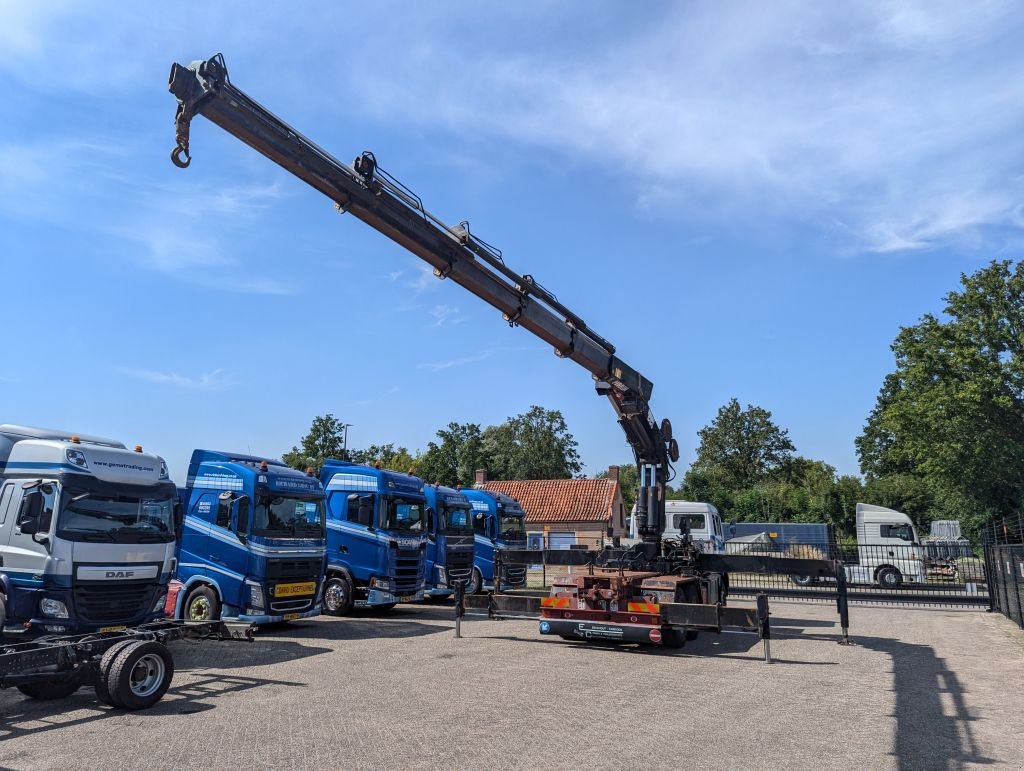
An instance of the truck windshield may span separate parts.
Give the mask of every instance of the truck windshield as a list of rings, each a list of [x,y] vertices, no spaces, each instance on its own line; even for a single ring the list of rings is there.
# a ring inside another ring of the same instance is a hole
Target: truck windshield
[[[506,509],[501,514],[499,520],[500,528],[500,537],[506,540],[522,540],[526,538],[525,523],[525,516],[523,512]]]
[[[463,532],[468,533],[472,531],[471,510],[469,507],[449,507],[445,506],[442,510],[440,525],[443,532]]]
[[[424,507],[423,502],[396,497],[388,497],[386,501],[384,514],[383,529],[392,530],[421,531],[423,527],[424,516]]]
[[[60,513],[58,521],[58,536],[70,540],[126,543],[169,542],[174,541],[174,496],[164,490],[150,497],[136,493],[93,490],[66,485],[62,488]]]
[[[322,499],[264,495],[259,497],[254,510],[252,528],[253,534],[274,537],[298,537],[313,538],[322,537],[324,532],[324,507]]]

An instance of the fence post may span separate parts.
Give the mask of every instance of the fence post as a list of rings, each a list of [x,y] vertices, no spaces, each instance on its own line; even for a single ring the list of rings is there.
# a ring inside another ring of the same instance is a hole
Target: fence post
[[[456,639],[461,639],[461,622],[465,612],[465,606],[464,602],[465,594],[465,581],[460,580],[455,582],[455,635]]]
[[[849,622],[849,611],[845,568],[843,563],[837,560],[833,563],[835,566],[835,573],[837,588],[837,610],[840,616],[840,621],[842,638],[838,643],[842,645],[851,645],[848,634]]]

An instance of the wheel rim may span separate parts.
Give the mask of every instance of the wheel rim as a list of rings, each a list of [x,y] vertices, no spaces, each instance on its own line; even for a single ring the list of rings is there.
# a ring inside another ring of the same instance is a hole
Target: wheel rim
[[[328,610],[335,611],[342,607],[346,600],[345,590],[341,582],[333,582],[326,588],[324,600]]]
[[[130,688],[133,694],[141,698],[148,697],[158,690],[165,676],[166,668],[162,657],[153,653],[145,655],[133,666],[130,677]]]
[[[189,619],[193,621],[202,621],[209,620],[211,616],[211,605],[207,597],[200,596],[193,599],[189,606]]]

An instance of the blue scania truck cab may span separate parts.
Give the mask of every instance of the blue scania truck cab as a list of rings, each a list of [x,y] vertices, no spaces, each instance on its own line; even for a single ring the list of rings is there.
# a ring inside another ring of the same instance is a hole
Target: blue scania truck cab
[[[449,487],[437,485],[426,485],[424,489],[426,500],[426,528],[427,534],[426,557],[426,578],[425,591],[428,596],[435,597],[450,596],[454,591],[456,582],[469,582],[472,574],[474,555],[474,533],[472,523],[472,509],[469,499],[460,491]]]
[[[163,459],[136,446],[132,451],[119,441],[52,429],[3,424],[0,428],[0,637],[106,631],[142,624],[161,617],[174,565],[177,524],[176,492]]]
[[[426,535],[426,501],[423,481],[414,476],[339,460],[327,460],[320,475],[327,497],[327,529],[328,539],[327,566],[323,597],[324,612],[334,615],[347,615],[355,607],[389,609],[401,602],[421,601],[424,597]]]
[[[495,551],[503,548],[526,549],[525,513],[517,500],[505,494],[476,489],[463,490],[473,509],[473,523],[475,539],[474,566],[469,584],[466,589],[467,593],[477,593],[484,589],[492,589],[494,584],[494,559]],[[516,565],[505,570],[501,590],[525,587],[527,578],[526,566]]]
[[[190,462],[186,486],[178,490],[185,514],[182,537],[178,550],[177,578],[182,584],[174,608],[175,617],[189,620],[236,619],[254,624],[280,622],[318,615],[326,547],[324,491],[316,476],[298,471],[280,462],[249,455],[195,449]]]

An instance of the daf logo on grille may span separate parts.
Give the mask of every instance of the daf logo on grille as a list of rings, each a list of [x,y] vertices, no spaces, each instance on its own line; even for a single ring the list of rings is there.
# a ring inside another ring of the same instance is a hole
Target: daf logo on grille
[[[130,578],[135,575],[135,571],[127,570],[115,570],[113,571],[106,571],[105,577],[109,579],[122,578]]]

